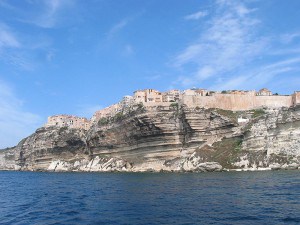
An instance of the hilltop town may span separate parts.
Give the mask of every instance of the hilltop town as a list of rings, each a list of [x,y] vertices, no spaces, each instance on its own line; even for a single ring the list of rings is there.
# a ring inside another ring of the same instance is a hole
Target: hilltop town
[[[203,89],[194,88],[182,91],[176,90],[171,90],[166,92],[162,92],[152,89],[138,90],[134,92],[133,96],[124,96],[120,102],[95,112],[94,116],[89,120],[86,118],[69,115],[57,115],[48,117],[48,120],[44,127],[55,126],[62,127],[66,126],[72,128],[77,128],[87,130],[91,127],[92,124],[98,121],[102,118],[109,117],[116,115],[117,113],[124,112],[136,105],[143,105],[144,107],[169,106],[173,103],[177,103],[192,108],[198,107],[203,108],[217,108],[225,110],[240,111],[255,109],[263,107],[275,108],[286,107],[294,107],[300,104],[300,91],[296,91],[291,95],[282,95],[274,94],[266,88],[264,88],[258,91],[229,90],[220,92]]]
[[[274,94],[266,88],[259,91],[223,91],[219,92],[193,88],[183,91],[174,90],[162,92],[153,89],[139,90],[134,92],[132,96],[126,96],[118,103],[95,112],[91,119],[67,115],[58,115],[49,117],[47,124],[23,140],[16,146],[0,153],[0,169],[44,171],[112,171],[142,172],[146,171],[191,172],[231,170],[244,170],[298,169],[300,165],[300,91],[286,96]]]

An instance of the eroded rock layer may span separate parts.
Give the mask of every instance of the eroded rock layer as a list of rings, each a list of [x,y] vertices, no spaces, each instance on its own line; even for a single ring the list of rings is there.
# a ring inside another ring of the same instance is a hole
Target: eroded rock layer
[[[21,141],[17,146],[0,152],[0,169],[43,171],[185,171],[220,171],[228,169],[246,170],[269,169],[298,169],[300,161],[300,107],[273,109],[264,109],[236,112],[217,109],[191,108],[174,103],[169,106],[151,107],[137,107],[133,110],[125,113],[119,113],[113,117],[102,118],[94,123],[89,130],[73,129],[66,127],[45,127],[38,129],[35,133]],[[238,124],[238,118],[250,118],[246,123]]]

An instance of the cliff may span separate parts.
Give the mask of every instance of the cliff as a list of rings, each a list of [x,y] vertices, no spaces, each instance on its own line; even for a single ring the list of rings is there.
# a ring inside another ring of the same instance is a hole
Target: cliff
[[[227,169],[247,170],[266,169],[298,169],[300,162],[300,107],[270,109],[270,108],[236,112],[218,109],[191,108],[177,103],[172,103],[168,106],[161,106],[145,107],[139,105],[125,112],[121,112],[109,117],[104,117],[93,123],[89,130],[53,126],[40,128],[35,133],[21,141],[15,148],[0,151],[0,169],[44,171],[219,171]],[[240,117],[249,118],[249,122],[241,124],[237,122]]]

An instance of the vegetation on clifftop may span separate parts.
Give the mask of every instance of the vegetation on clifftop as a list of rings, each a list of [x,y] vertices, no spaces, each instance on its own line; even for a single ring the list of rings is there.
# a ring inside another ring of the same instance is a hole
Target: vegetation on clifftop
[[[107,125],[111,123],[118,122],[120,122],[125,119],[131,116],[133,116],[140,113],[144,113],[146,109],[142,103],[139,103],[139,104],[132,106],[134,107],[128,108],[125,112],[125,110],[118,112],[115,115],[111,116],[103,117],[98,120],[98,125],[101,126]]]

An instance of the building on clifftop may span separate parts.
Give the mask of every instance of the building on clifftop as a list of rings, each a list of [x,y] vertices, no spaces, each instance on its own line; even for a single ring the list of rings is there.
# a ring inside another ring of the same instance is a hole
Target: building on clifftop
[[[292,105],[295,106],[300,105],[300,91],[295,91],[293,95],[292,96]]]
[[[255,96],[256,95],[256,91],[252,90],[254,91],[235,90],[225,90],[227,91],[222,91],[221,94],[229,94],[238,95],[242,95]]]
[[[221,92],[215,91],[210,91],[206,89],[194,88],[191,89],[183,90],[182,95],[187,96],[211,96],[219,93]]]
[[[260,91],[255,94],[258,96],[272,96],[272,92],[266,88],[262,88],[264,89],[258,90]]]
[[[134,101],[138,103],[139,102],[162,102],[162,93],[156,90],[152,89],[147,89],[143,90],[138,90],[134,92]]]
[[[135,102],[139,103],[140,102],[146,102],[146,92],[143,90],[138,90],[134,92],[134,97],[133,97]]]
[[[126,95],[126,97],[125,95],[120,103],[121,107],[122,107],[124,108],[132,105],[134,101],[134,98],[132,96]]]
[[[45,123],[45,127],[55,126],[60,127],[68,127],[72,128],[83,129],[88,130],[90,127],[90,121],[87,119],[86,118],[69,115],[56,115],[48,117],[48,120],[46,124]]]
[[[206,89],[196,89],[195,92],[196,93],[200,96],[205,96],[209,95],[209,91]]]
[[[182,94],[186,96],[197,96],[198,94],[196,91],[196,89],[187,89],[183,91]]]
[[[172,90],[162,93],[162,101],[165,102],[177,102],[180,98],[180,91],[178,90]]]
[[[121,103],[117,103],[103,109],[99,110],[95,112],[91,119],[91,124],[92,124],[97,121],[101,118],[107,117],[111,117],[122,111],[122,107]]]

